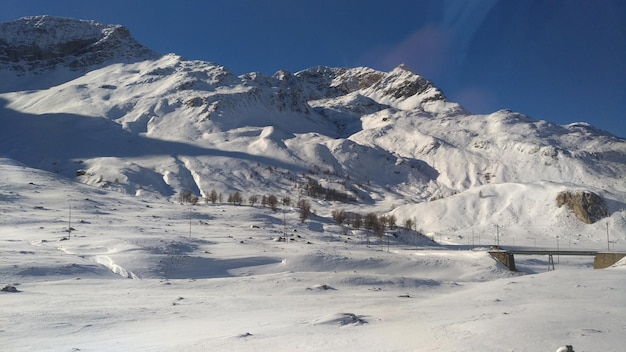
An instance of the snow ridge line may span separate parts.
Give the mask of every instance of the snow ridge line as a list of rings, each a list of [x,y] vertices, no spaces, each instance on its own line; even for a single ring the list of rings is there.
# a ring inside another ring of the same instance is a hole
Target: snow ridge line
[[[119,275],[125,278],[134,279],[139,279],[139,277],[135,275],[132,271],[129,271],[114,262],[109,256],[103,255],[99,255],[94,257],[94,261],[99,264],[104,266],[110,270],[114,273]]]

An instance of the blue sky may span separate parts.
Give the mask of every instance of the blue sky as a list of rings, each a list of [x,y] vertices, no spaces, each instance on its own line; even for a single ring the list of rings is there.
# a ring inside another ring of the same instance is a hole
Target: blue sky
[[[387,71],[402,63],[435,83],[449,99],[460,103],[474,113],[487,113],[506,108],[560,124],[582,121],[626,138],[626,0],[530,0],[518,1],[496,0],[392,0],[382,1],[360,0],[169,0],[138,1],[134,0],[0,0],[0,22],[7,22],[23,16],[44,14],[95,20],[108,24],[124,24],[138,41],[160,53],[175,53],[187,58],[216,62],[239,74],[255,71],[271,74],[282,68],[294,72],[316,65],[339,67],[365,66]]]

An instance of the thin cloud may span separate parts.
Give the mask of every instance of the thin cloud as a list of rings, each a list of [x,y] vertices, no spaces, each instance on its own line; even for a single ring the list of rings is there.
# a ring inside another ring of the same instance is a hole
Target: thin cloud
[[[440,76],[449,65],[453,56],[454,48],[454,37],[451,32],[443,28],[432,25],[421,28],[414,32],[403,41],[396,46],[390,49],[381,59],[381,65],[386,68],[394,67],[401,63],[405,63],[410,67],[420,74],[430,79],[434,79]]]
[[[468,86],[462,88],[453,94],[453,95],[450,99],[459,103],[470,112],[478,114],[485,114],[500,109],[496,93],[486,87],[478,86]]]

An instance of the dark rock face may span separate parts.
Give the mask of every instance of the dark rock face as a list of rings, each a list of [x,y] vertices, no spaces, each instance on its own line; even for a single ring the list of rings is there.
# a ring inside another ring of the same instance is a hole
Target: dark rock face
[[[104,25],[97,22],[47,16],[24,17],[14,22],[0,23],[0,69],[7,69],[19,72],[51,69],[61,66],[66,66],[74,70],[96,65],[115,58],[150,58],[158,56],[134,40],[126,28],[119,25]]]
[[[406,99],[415,95],[422,94],[431,89],[437,90],[435,91],[437,92],[430,97],[422,99],[424,102],[429,101],[441,100],[445,101],[446,100],[442,92],[438,89],[428,80],[414,73],[402,64],[380,79],[369,88],[373,91],[375,91],[384,96],[387,96],[397,100]]]
[[[322,66],[317,66],[299,72],[295,74],[304,84],[315,89],[308,93],[307,100],[313,100],[323,98],[332,98],[342,96],[371,86],[383,77],[385,73],[368,68],[363,67],[348,69],[350,68],[333,68]]]
[[[586,191],[577,191],[573,192],[567,191],[563,191],[557,197],[557,205],[560,207],[565,204],[573,211],[578,219],[588,224],[591,224],[601,219],[609,216],[609,211],[603,199],[598,195],[592,192]]]
[[[0,290],[0,291],[4,292],[13,293],[21,292],[13,285],[8,285],[6,286]]]

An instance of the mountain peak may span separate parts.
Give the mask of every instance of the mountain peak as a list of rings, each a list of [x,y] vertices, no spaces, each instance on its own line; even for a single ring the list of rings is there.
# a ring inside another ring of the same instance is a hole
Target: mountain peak
[[[405,71],[416,74],[415,73],[415,72],[406,65],[407,64],[402,63],[395,67],[393,71],[399,70],[400,71]]]
[[[418,109],[422,108],[425,103],[432,102],[439,102],[446,103],[447,101],[441,90],[436,87],[427,79],[415,73],[405,65],[401,64],[386,74],[365,91],[364,95],[368,96],[381,103],[405,110]],[[462,108],[455,107],[456,111]]]
[[[61,66],[66,66],[75,70],[100,64],[113,59],[156,57],[155,53],[138,43],[130,34],[127,28],[120,25],[105,25],[96,21],[57,17],[44,15],[40,16],[24,17],[12,22],[0,23],[0,69],[7,69],[20,72],[45,70]]]

